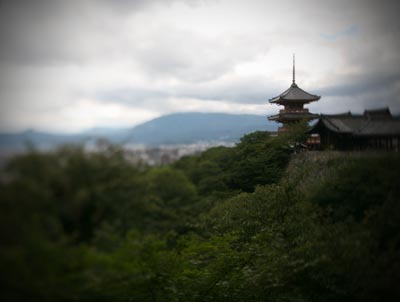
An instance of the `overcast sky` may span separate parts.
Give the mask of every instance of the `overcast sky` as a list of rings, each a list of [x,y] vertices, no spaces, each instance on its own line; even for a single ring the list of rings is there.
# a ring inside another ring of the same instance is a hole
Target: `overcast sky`
[[[276,113],[280,107],[268,104],[268,100],[286,90],[291,84],[292,53],[296,53],[296,81],[301,88],[322,96],[320,101],[309,106],[314,113],[361,112],[365,109],[389,106],[393,113],[400,113],[400,1],[334,1],[180,0],[120,0],[38,1],[0,0],[0,92],[1,110],[0,131],[18,131],[30,128],[47,131],[74,132],[94,127],[122,127],[131,126],[161,115],[176,112],[219,112],[267,115]]]

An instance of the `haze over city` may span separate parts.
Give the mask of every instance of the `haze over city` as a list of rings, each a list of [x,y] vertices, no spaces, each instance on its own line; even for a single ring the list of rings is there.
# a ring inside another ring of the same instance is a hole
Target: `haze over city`
[[[267,102],[290,86],[292,78],[292,54],[296,53],[296,81],[301,88],[322,96],[320,101],[308,107],[315,113],[361,112],[365,109],[388,107],[397,115],[400,111],[400,23],[398,19],[399,1],[243,1],[237,0],[139,1],[43,1],[2,0],[0,6],[0,93],[1,109],[0,132],[11,132],[32,129],[54,132],[75,132],[95,127],[124,127],[133,126],[153,118],[174,112],[216,112],[267,115],[276,113],[280,108]]]

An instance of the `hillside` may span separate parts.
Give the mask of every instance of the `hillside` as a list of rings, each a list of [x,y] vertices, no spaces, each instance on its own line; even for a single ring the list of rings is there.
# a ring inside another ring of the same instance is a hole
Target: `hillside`
[[[62,148],[48,153],[32,152],[14,157],[1,172],[0,209],[0,261],[1,301],[172,301],[181,302],[218,301],[313,301],[317,302],[336,301],[374,302],[399,300],[400,260],[400,210],[399,195],[400,159],[397,154],[381,153],[307,152],[294,155],[289,142],[300,140],[304,133],[291,132],[274,138],[261,131],[245,135],[236,146],[212,148],[196,156],[182,158],[172,165],[152,167],[133,164],[118,146],[109,146],[98,152],[88,153],[80,148]]]

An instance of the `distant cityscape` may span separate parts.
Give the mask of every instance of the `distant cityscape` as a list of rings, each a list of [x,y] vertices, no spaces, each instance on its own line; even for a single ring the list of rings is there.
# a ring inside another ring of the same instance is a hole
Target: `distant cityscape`
[[[265,116],[257,115],[243,115],[192,113],[181,113],[163,116],[132,128],[112,129],[97,129],[70,135],[41,132],[33,130],[29,130],[18,133],[0,133],[0,164],[2,164],[9,158],[15,154],[26,152],[27,150],[50,151],[65,145],[83,146],[89,152],[98,150],[100,141],[122,146],[132,162],[141,162],[151,165],[161,165],[170,163],[184,156],[198,154],[212,147],[219,146],[234,146],[244,134],[258,130],[265,131],[274,131],[277,127],[274,122],[268,121]]]
[[[232,147],[236,144],[231,142],[225,142],[217,141],[215,142],[200,142],[191,144],[169,145],[163,145],[156,147],[148,147],[141,145],[126,145],[125,147],[126,153],[129,159],[133,162],[142,162],[152,166],[161,165],[166,165],[172,163],[185,156],[195,155],[205,151],[210,148],[219,146]]]

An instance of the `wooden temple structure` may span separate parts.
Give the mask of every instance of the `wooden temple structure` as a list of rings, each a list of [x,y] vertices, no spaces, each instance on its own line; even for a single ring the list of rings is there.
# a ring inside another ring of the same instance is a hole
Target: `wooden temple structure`
[[[300,88],[295,81],[295,57],[293,54],[293,76],[291,86],[285,91],[279,95],[269,100],[270,103],[284,106],[278,114],[268,117],[268,119],[283,124],[278,129],[278,134],[288,131],[288,125],[304,120],[311,121],[309,120],[318,119],[308,132],[309,136],[305,145],[307,149],[316,150],[341,150],[345,151],[356,150],[383,150],[400,152],[400,117],[393,116],[388,108],[372,110],[365,110],[363,114],[355,114],[349,113],[331,115],[323,114],[313,114],[303,105],[320,100],[320,96],[309,93]]]
[[[303,107],[304,105],[319,100],[321,96],[314,95],[307,92],[302,89],[296,84],[295,79],[295,57],[293,54],[293,74],[292,83],[290,87],[285,91],[279,95],[269,100],[270,103],[284,106],[284,109],[281,109],[278,114],[268,117],[269,120],[278,122],[282,124],[282,126],[278,128],[278,133],[287,131],[287,125],[306,119],[308,121],[320,117],[316,114],[310,113],[308,109]]]
[[[318,148],[316,149],[325,150],[382,150],[400,152],[400,119],[393,116],[388,108],[373,110],[367,110],[361,115],[352,114],[351,112],[340,114],[331,115],[321,114],[317,123],[309,130],[310,138],[314,138],[318,145],[314,145]]]

